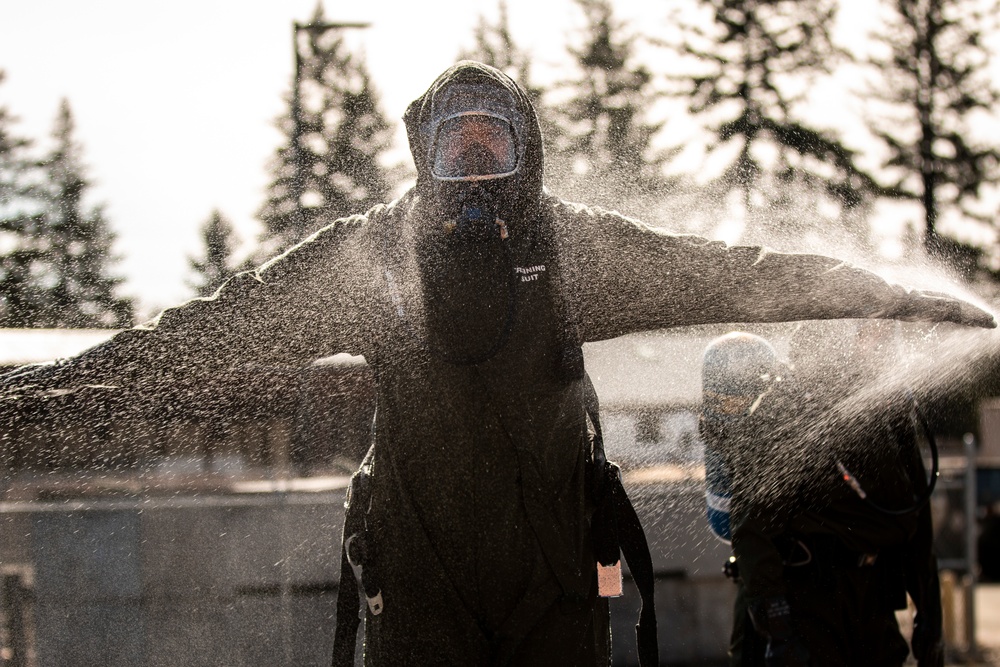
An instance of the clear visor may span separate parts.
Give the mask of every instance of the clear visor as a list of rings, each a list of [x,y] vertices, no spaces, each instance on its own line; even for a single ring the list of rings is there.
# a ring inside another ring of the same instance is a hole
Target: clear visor
[[[441,124],[435,140],[432,173],[435,178],[446,180],[483,180],[508,176],[516,172],[518,165],[516,140],[513,129],[507,121],[499,117],[477,113],[470,113],[449,118]]]

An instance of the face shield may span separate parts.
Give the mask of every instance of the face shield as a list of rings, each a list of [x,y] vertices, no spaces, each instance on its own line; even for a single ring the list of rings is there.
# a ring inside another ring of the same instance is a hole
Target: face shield
[[[516,173],[519,166],[519,153],[514,129],[505,118],[486,112],[465,112],[450,117],[441,122],[433,143],[431,171],[434,178],[443,181],[474,182],[508,177]]]
[[[775,384],[782,381],[782,376],[770,373],[765,373],[733,389],[735,393],[721,392],[703,388],[703,412],[723,421],[736,419],[753,414],[770,392],[775,388]]]

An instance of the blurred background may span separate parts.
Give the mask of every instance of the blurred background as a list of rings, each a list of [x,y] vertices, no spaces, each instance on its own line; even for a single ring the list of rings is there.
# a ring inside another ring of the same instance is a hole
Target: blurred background
[[[1000,7],[992,0],[679,0],[669,3],[617,0],[327,3],[297,0],[248,9],[236,3],[182,1],[140,8],[122,1],[37,0],[0,7],[0,367],[69,357],[188,298],[209,295],[233,273],[257,266],[333,220],[398,196],[415,178],[400,120],[407,104],[458,58],[473,58],[506,70],[528,89],[543,122],[548,187],[560,196],[618,210],[667,231],[842,257],[908,286],[948,291],[995,311],[1000,292],[1000,141],[996,104],[1000,96]],[[42,412],[16,427],[0,424],[0,665],[327,664],[332,637],[344,487],[367,444],[374,389],[363,359],[338,355],[303,369],[253,369],[244,385],[233,386],[225,423],[190,414],[98,415],[88,424],[51,423]],[[713,539],[704,520],[704,475],[697,429],[701,350],[723,327],[655,333],[587,346],[587,362],[602,397],[610,455],[622,463],[653,546],[664,665],[723,664],[734,588],[720,573],[729,548]],[[906,326],[898,334],[914,368],[925,367],[919,387],[942,451],[942,481],[933,501],[946,596],[946,627],[952,661],[989,661],[1000,635],[1000,400],[1000,361],[995,336]],[[634,664],[632,593],[616,602],[615,664]],[[796,324],[755,328],[786,352],[810,333]],[[262,405],[245,391],[251,377],[279,388],[283,399]]]

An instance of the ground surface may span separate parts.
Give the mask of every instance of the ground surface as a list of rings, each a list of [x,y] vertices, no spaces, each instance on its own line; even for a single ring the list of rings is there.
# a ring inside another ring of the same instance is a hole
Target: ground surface
[[[983,664],[1000,666],[1000,584],[986,584],[977,586],[976,599],[977,629],[976,635],[978,643],[983,649]]]

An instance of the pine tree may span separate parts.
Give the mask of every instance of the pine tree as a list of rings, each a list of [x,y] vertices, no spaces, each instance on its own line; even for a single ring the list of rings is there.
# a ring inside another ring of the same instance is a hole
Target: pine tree
[[[890,51],[888,57],[874,57],[869,60],[880,74],[870,93],[893,107],[890,117],[872,122],[872,129],[890,151],[884,167],[902,176],[893,184],[901,195],[920,203],[923,209],[923,244],[928,254],[955,258],[963,252],[959,244],[940,235],[938,225],[945,215],[993,223],[976,210],[984,185],[998,181],[1000,157],[995,140],[991,145],[972,140],[968,123],[976,114],[991,111],[1000,98],[987,70],[989,55],[983,40],[986,17],[996,17],[1000,3],[991,2],[985,12],[979,0],[885,0],[892,13],[885,28],[873,36]]]
[[[491,22],[481,14],[474,30],[474,48],[460,51],[459,58],[481,62],[501,70],[520,84],[524,89],[537,114],[547,154],[553,139],[559,134],[559,127],[544,99],[545,89],[533,83],[532,70],[532,55],[515,41],[510,28],[507,0],[501,0],[498,4],[498,16],[496,22]]]
[[[541,89],[530,85],[531,57],[517,45],[510,31],[507,0],[501,0],[498,4],[498,20],[492,23],[483,15],[479,16],[474,32],[475,47],[460,52],[459,58],[478,61],[496,68],[504,72],[520,83],[527,91],[533,102],[541,98]]]
[[[830,72],[831,64],[847,55],[832,42],[830,31],[837,7],[832,0],[697,0],[712,18],[706,27],[677,18],[685,36],[680,52],[696,61],[689,73],[669,77],[677,87],[672,93],[688,99],[688,112],[701,119],[712,135],[708,151],[735,155],[723,172],[708,188],[712,199],[719,200],[738,193],[738,208],[744,212],[745,236],[755,241],[773,240],[807,228],[818,234],[836,233],[838,227],[852,235],[867,236],[861,226],[863,205],[882,191],[872,178],[856,166],[855,156],[833,133],[813,128],[796,117],[796,105],[803,101],[803,84]]]
[[[44,223],[44,200],[40,185],[42,179],[37,164],[28,154],[33,142],[14,133],[13,126],[17,120],[6,107],[0,107],[0,327],[15,328],[34,326],[40,313],[44,310],[42,280],[46,278],[45,258],[47,249],[43,233]],[[5,76],[0,70],[0,83]]]
[[[261,254],[268,254],[294,244],[330,220],[363,211],[390,198],[395,173],[382,164],[384,154],[391,146],[393,129],[380,108],[379,100],[362,57],[348,48],[342,31],[326,26],[321,5],[317,7],[311,22],[296,32],[296,47],[299,60],[289,104],[290,113],[277,121],[288,140],[278,151],[272,165],[273,180],[269,187],[268,199],[258,214],[265,227]]]
[[[580,75],[557,86],[557,91],[569,96],[552,107],[559,131],[551,139],[552,181],[559,187],[571,190],[574,196],[585,193],[589,201],[610,206],[618,206],[661,195],[670,186],[662,171],[666,155],[653,149],[652,140],[663,124],[647,122],[648,108],[652,99],[652,73],[643,65],[635,62],[637,37],[626,32],[626,26],[614,18],[611,0],[576,0],[586,17],[586,42],[579,48],[569,47]]]
[[[496,22],[490,22],[484,15],[480,15],[473,34],[475,43],[474,47],[460,52],[459,59],[475,60],[499,69],[519,83],[524,89],[541,116],[545,110],[542,104],[544,89],[533,84],[531,71],[532,59],[531,54],[520,46],[514,39],[510,29],[508,6],[506,0],[501,0],[498,4],[498,16]],[[542,123],[544,127],[544,118],[541,118]]]
[[[214,293],[222,283],[235,273],[233,258],[236,242],[233,225],[218,210],[214,210],[200,230],[204,244],[204,254],[202,258],[189,258],[189,265],[196,275],[187,285],[200,297],[208,296]]]
[[[101,206],[86,208],[84,198],[90,184],[84,172],[80,148],[74,137],[75,126],[69,103],[63,99],[58,113],[53,133],[55,147],[41,163],[46,176],[47,204],[44,219],[44,232],[48,247],[43,261],[47,268],[41,282],[44,288],[44,309],[37,313],[31,326],[70,328],[118,328],[130,326],[133,318],[133,304],[131,299],[116,295],[124,279],[111,274],[111,267],[116,259],[112,249],[114,238]]]

